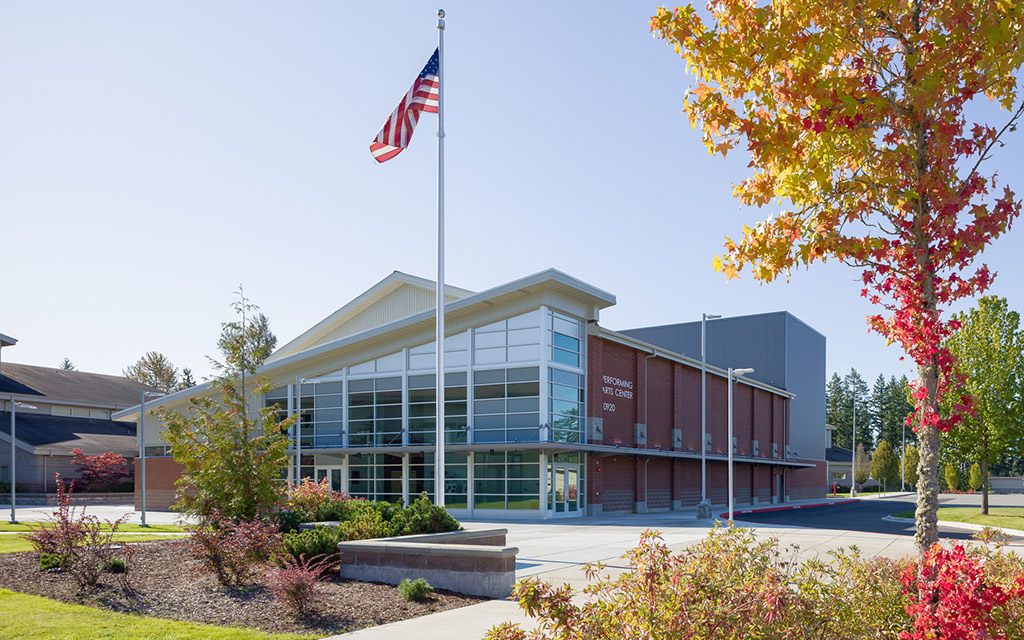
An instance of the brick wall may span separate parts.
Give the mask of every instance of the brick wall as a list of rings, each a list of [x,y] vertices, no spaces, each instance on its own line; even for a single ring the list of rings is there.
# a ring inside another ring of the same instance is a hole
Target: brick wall
[[[801,460],[803,462],[814,463],[816,467],[810,468],[792,469],[787,472],[787,493],[792,500],[801,500],[823,498],[826,492],[826,465],[825,461]]]
[[[169,457],[146,457],[146,505],[147,509],[167,510],[176,502],[176,492],[175,481],[181,477],[184,467]],[[136,458],[134,463],[135,477],[135,494],[134,498],[136,510],[141,508],[141,480],[140,459]]]
[[[604,445],[681,451],[698,454],[701,449],[701,369],[650,356],[649,352],[591,335],[588,341],[590,369],[588,379],[588,416],[602,420]],[[649,510],[667,508],[676,500],[680,506],[693,506],[701,500],[700,460],[637,456],[629,455],[600,458],[590,455],[588,498],[591,504],[603,504],[603,511],[627,511],[644,502]],[[788,399],[763,389],[736,383],[734,387],[734,436],[737,440],[736,455],[766,458],[768,464],[775,442],[779,458],[785,454],[788,431]],[[776,492],[776,476],[782,468],[738,462],[734,467],[735,503],[771,503]],[[726,456],[732,443],[728,442],[728,381],[724,376],[707,375],[707,430],[713,438],[709,453]],[[720,460],[708,460],[708,498],[717,505],[728,502],[728,465]],[[796,485],[787,474],[788,486],[802,495],[811,487],[823,488],[823,481],[816,484],[812,473],[797,476]],[[640,445],[635,438],[635,424],[646,424],[648,442]],[[682,444],[673,448],[672,429],[680,429]],[[752,440],[759,441],[757,455],[753,450]],[[647,463],[645,487],[644,460],[651,460]]]

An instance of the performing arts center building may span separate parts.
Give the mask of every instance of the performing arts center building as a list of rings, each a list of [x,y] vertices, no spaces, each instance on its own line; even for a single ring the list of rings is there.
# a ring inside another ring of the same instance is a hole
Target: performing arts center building
[[[445,504],[457,518],[558,518],[614,512],[641,512],[690,508],[701,500],[701,365],[698,353],[687,355],[695,323],[617,332],[600,325],[599,312],[615,304],[615,296],[557,270],[548,270],[479,293],[446,287]],[[435,465],[435,282],[396,272],[277,350],[258,370],[274,390],[252,403],[300,414],[299,434],[291,433],[289,477],[327,478],[335,488],[366,499],[407,501],[425,491],[433,497]],[[735,498],[739,505],[816,497],[824,495],[824,337],[783,311],[779,313],[708,322],[708,360],[725,366],[754,367],[756,372],[735,378],[733,393]],[[181,469],[168,454],[155,408],[184,410],[191,396],[213,392],[206,384],[146,403],[147,508],[169,508]],[[715,504],[727,503],[727,378],[725,369],[708,364],[706,461],[708,498]],[[115,419],[138,421],[139,406],[116,413]],[[141,487],[136,463],[136,503]],[[635,336],[650,332],[650,341]]]

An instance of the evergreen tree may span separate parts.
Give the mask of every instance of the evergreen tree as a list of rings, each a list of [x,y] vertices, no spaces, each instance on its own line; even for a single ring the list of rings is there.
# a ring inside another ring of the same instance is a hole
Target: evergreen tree
[[[918,466],[920,461],[918,448],[916,446],[907,444],[902,461],[902,466],[904,475],[905,485],[912,487],[916,487],[918,480]]]
[[[59,368],[62,370],[76,370],[76,368],[72,361],[71,362],[69,358],[65,357],[60,364]]]
[[[179,383],[179,390],[181,390],[193,387],[197,384],[194,379],[190,368],[183,368],[182,371],[181,379]]]
[[[269,391],[269,384],[255,377],[256,369],[265,357],[261,346],[273,342],[265,316],[258,314],[260,325],[254,328],[251,323],[256,308],[239,290],[239,301],[232,305],[240,317],[240,321],[223,324],[220,341],[222,362],[215,361],[221,374],[212,384],[222,393],[219,401],[202,395],[191,400],[187,412],[160,412],[175,460],[185,467],[178,483],[178,510],[205,518],[215,509],[230,519],[268,518],[277,510],[283,486],[279,479],[287,463],[287,431],[295,418],[288,418],[278,423],[275,407],[259,409],[254,417],[247,404],[251,397]]]

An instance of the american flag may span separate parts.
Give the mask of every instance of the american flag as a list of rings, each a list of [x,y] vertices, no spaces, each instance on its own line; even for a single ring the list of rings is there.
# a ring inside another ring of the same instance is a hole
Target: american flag
[[[374,158],[379,164],[396,156],[408,146],[421,112],[437,113],[439,108],[439,54],[436,48],[433,54],[410,88],[385,123],[369,148]]]

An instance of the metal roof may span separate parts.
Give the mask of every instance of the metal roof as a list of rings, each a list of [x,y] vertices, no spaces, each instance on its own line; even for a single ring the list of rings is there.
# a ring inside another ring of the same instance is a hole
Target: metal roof
[[[118,376],[4,362],[0,367],[0,393],[27,395],[65,403],[78,401],[86,405],[113,408],[129,407],[138,403],[140,390],[155,390],[134,380]]]
[[[35,448],[37,454],[51,452],[63,455],[70,455],[71,448],[80,448],[87,454],[103,453],[111,451],[125,455],[133,455],[137,451],[136,430],[135,423],[110,420],[80,418],[19,411],[16,415],[16,439]],[[10,431],[10,412],[0,412],[0,432],[9,437]]]

